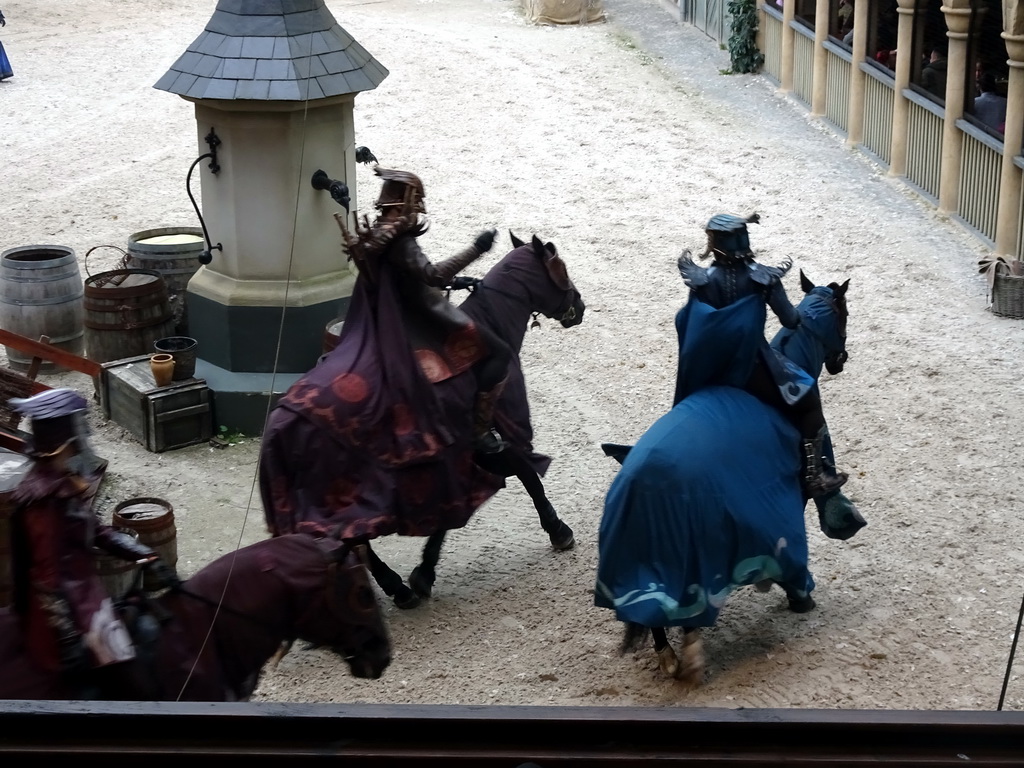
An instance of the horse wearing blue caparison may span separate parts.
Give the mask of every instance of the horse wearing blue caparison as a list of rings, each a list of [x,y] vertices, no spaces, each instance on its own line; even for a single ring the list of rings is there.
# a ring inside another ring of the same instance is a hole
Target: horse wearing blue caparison
[[[623,463],[607,494],[599,535],[599,559],[594,604],[614,610],[618,619],[627,623],[626,646],[631,646],[652,628],[662,670],[695,684],[703,678],[703,660],[698,629],[712,626],[731,591],[754,583],[765,591],[775,582],[783,588],[794,612],[813,609],[814,580],[807,566],[808,551],[804,517],[805,497],[801,482],[801,436],[784,414],[735,386],[708,386],[690,394],[651,426],[634,447],[605,445],[605,451]],[[845,361],[846,285],[815,286],[801,274],[801,285],[806,295],[798,307],[802,320],[797,329],[781,331],[771,343],[817,381],[823,366],[837,374]],[[841,497],[846,505],[834,501],[833,520],[822,514],[823,529],[835,538],[847,538],[864,524],[850,502],[837,491],[821,504]],[[664,636],[666,626],[685,629],[682,665]],[[841,518],[844,510],[857,520]]]

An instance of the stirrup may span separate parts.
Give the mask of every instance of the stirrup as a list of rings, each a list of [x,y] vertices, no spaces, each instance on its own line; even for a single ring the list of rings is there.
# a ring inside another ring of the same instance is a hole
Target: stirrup
[[[500,453],[508,447],[508,443],[503,440],[494,429],[488,429],[487,431],[474,437],[473,448],[475,452],[486,454],[493,454]]]
[[[848,481],[848,474],[844,472],[838,472],[834,475],[828,474],[823,471],[812,477],[807,478],[806,483],[806,488],[808,497],[815,498],[826,495],[841,488]]]

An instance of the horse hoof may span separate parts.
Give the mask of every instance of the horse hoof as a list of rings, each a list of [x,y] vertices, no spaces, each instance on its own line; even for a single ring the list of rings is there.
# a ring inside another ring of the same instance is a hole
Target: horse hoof
[[[790,597],[788,600],[789,610],[795,613],[806,613],[812,610],[817,606],[810,594],[803,597]]]
[[[680,667],[678,659],[674,651],[670,645],[667,645],[658,652],[659,667],[664,674],[670,677],[674,678],[678,676]]]
[[[767,593],[771,590],[773,582],[769,578],[761,581],[755,582],[754,586],[757,591],[761,593]]]
[[[418,607],[421,603],[421,598],[414,592],[403,584],[396,592],[392,599],[394,603],[399,609],[406,610]]]
[[[424,569],[420,566],[416,566],[410,575],[408,580],[413,592],[421,598],[430,598],[432,591],[432,587],[437,576],[432,572],[427,576]]]
[[[573,531],[569,526],[562,522],[557,530],[549,536],[552,547],[557,551],[564,551],[572,549],[575,545],[575,540]]]

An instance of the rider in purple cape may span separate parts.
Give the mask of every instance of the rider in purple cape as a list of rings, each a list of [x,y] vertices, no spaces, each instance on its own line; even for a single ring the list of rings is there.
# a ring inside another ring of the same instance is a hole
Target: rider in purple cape
[[[495,407],[505,387],[512,352],[498,335],[451,304],[442,291],[460,271],[491,249],[496,231],[481,232],[471,247],[440,263],[430,263],[416,241],[426,228],[419,218],[425,213],[423,185],[413,173],[376,168],[385,181],[377,205],[382,213],[372,225],[366,220],[353,234],[342,225],[345,248],[360,270],[336,348],[282,397],[267,429],[270,442],[290,413],[298,414],[317,430],[306,429],[303,445],[280,446],[281,454],[265,467],[264,495],[275,499],[267,506],[286,514],[295,503],[286,466],[292,460],[319,462],[338,445],[359,452],[381,469],[366,468],[358,477],[338,477],[328,469],[320,488],[302,488],[303,503],[318,510],[304,516],[336,520],[336,511],[345,510],[334,533],[343,538],[390,534],[422,535],[464,524],[475,509],[504,484],[473,463],[473,452],[498,452],[506,445],[491,429]],[[472,413],[452,413],[451,403],[442,402],[433,385],[469,371],[477,392]],[[472,445],[462,452],[455,444],[464,432],[473,436]]]
[[[712,217],[706,227],[708,246],[701,258],[714,257],[707,270],[694,262],[686,250],[678,260],[678,268],[690,291],[690,298],[675,318],[679,342],[679,358],[674,405],[703,386],[724,385],[739,387],[781,411],[801,433],[805,462],[804,484],[808,496],[816,499],[840,488],[847,479],[845,472],[827,473],[821,457],[828,432],[814,378],[770,346],[763,333],[769,306],[785,328],[795,329],[802,320],[787,296],[781,280],[792,264],[777,268],[758,264],[750,248],[747,224],[760,221],[756,214],[746,219],[724,213]]]
[[[472,246],[441,262],[430,263],[416,240],[429,226],[420,218],[426,214],[424,185],[414,173],[377,167],[374,172],[385,180],[376,206],[381,213],[372,226],[364,216],[364,225],[351,234],[339,219],[347,251],[358,267],[366,289],[375,290],[377,302],[391,303],[391,308],[378,308],[382,313],[398,309],[400,325],[391,329],[398,337],[405,336],[418,364],[398,370],[385,358],[386,373],[395,376],[403,371],[415,377],[422,386],[424,377],[433,384],[472,369],[477,385],[473,427],[477,449],[486,453],[498,452],[505,446],[492,428],[495,407],[506,384],[511,352],[503,340],[486,326],[478,324],[450,301],[443,291],[460,271],[491,249],[496,235],[493,229],[482,232]]]

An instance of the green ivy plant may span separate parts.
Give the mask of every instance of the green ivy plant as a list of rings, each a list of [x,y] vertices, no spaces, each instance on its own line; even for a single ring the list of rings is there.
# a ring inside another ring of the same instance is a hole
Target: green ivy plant
[[[731,60],[731,73],[755,73],[759,71],[765,58],[756,45],[756,35],[758,28],[758,19],[756,0],[729,0],[728,10],[732,18],[731,34],[728,44]]]

